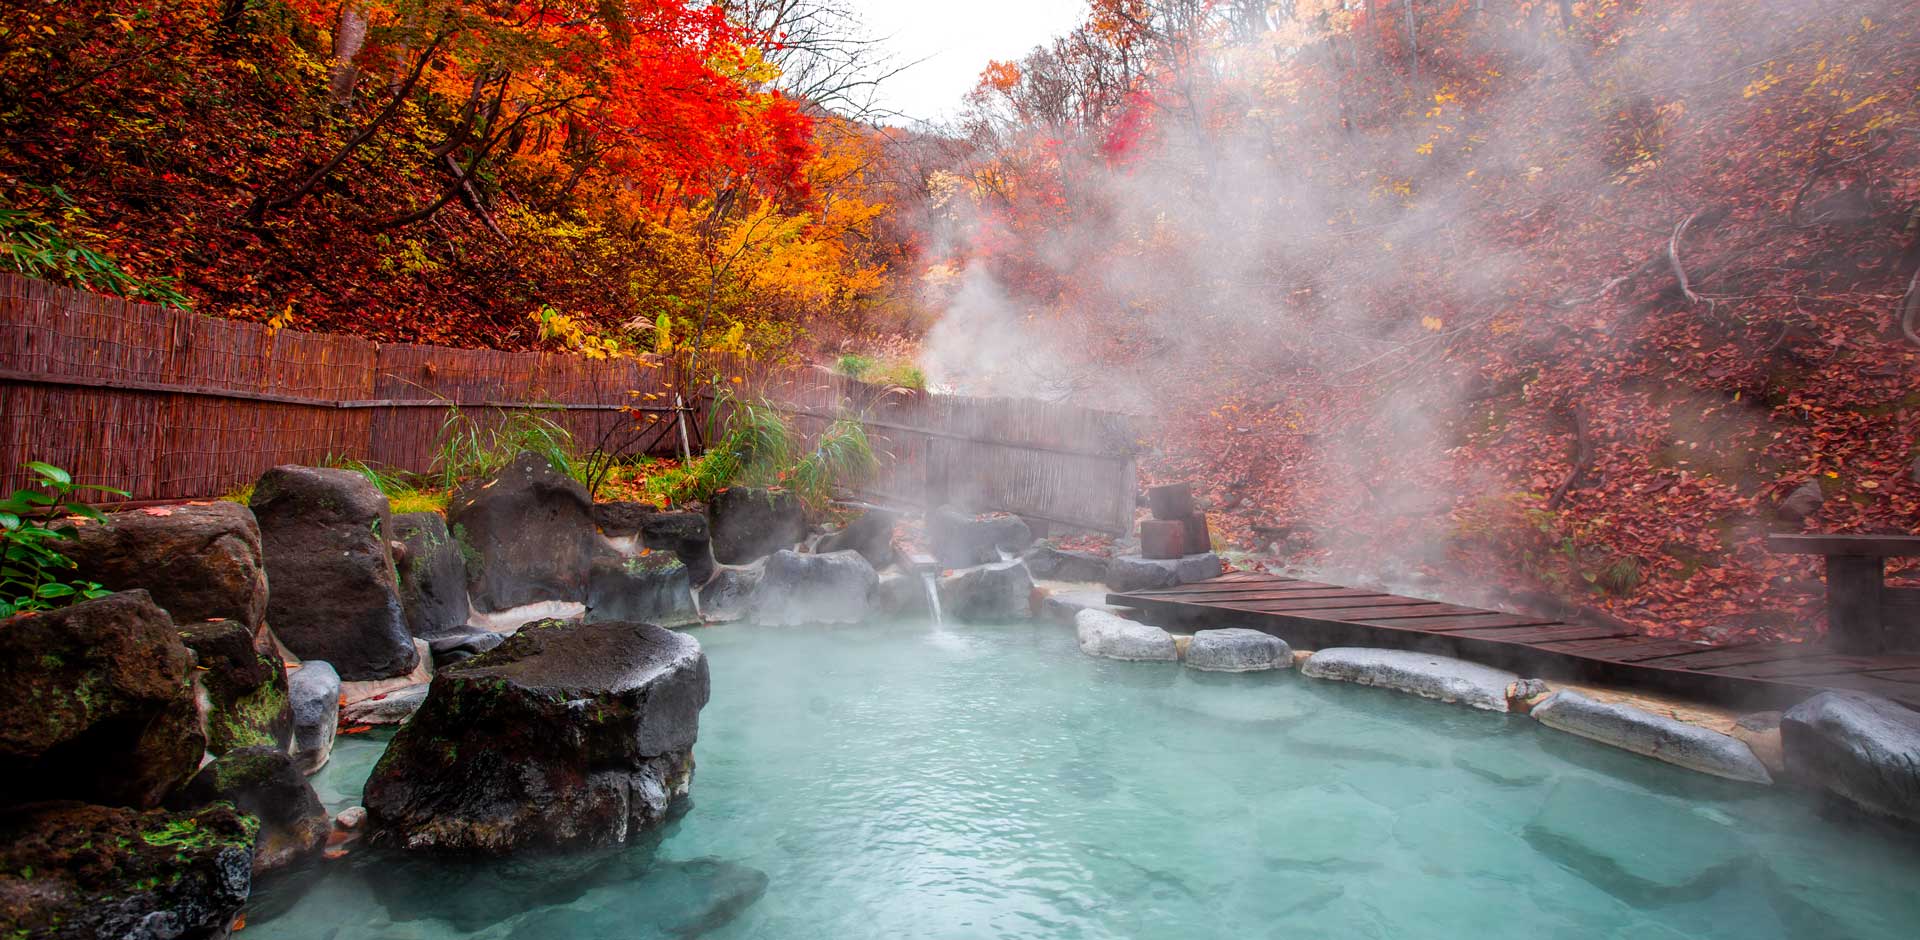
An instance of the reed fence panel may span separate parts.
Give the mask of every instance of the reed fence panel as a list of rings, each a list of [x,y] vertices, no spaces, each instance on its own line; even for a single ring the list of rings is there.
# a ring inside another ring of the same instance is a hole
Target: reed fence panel
[[[79,480],[128,490],[135,501],[212,497],[243,485],[274,465],[350,458],[415,473],[431,471],[451,408],[489,427],[515,412],[538,412],[566,429],[581,449],[671,454],[680,446],[673,424],[673,388],[717,388],[774,402],[810,440],[842,416],[861,420],[882,462],[881,471],[858,489],[870,499],[895,505],[1007,511],[1082,528],[1120,533],[1131,527],[1136,492],[1132,428],[1124,415],[1026,400],[974,398],[880,389],[816,368],[776,366],[737,356],[592,360],[581,356],[391,344],[222,320],[64,288],[16,275],[0,275],[0,486],[20,486],[26,460],[44,460],[70,469]],[[722,393],[696,398],[689,431],[696,448]],[[651,409],[658,419],[644,423],[626,408]]]

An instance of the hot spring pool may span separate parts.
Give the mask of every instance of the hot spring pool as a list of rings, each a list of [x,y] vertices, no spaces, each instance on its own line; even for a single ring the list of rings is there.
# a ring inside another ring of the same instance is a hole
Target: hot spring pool
[[[635,940],[674,937],[852,940],[856,938],[1555,938],[1578,937],[1903,938],[1920,936],[1920,849],[1861,824],[1819,818],[1805,797],[1728,784],[1544,729],[1531,722],[1288,673],[1225,676],[1082,657],[1069,628],[1047,625],[934,628],[921,623],[832,628],[718,627],[697,632],[712,662],[713,698],[702,718],[692,807],[657,844],[608,855],[496,865],[430,864],[365,853],[333,866],[299,898],[266,896],[251,914],[246,940],[479,937],[521,940]],[[332,809],[353,804],[384,739],[344,738],[316,784]]]

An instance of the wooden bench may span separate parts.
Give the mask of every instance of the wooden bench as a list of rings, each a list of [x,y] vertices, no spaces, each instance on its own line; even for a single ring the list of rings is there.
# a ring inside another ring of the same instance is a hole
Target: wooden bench
[[[1777,534],[1768,537],[1768,547],[1776,553],[1821,555],[1825,557],[1829,620],[1828,643],[1839,652],[1854,654],[1876,654],[1920,648],[1920,590],[1888,588],[1885,583],[1886,558],[1920,556],[1920,536],[1892,535],[1819,535]]]

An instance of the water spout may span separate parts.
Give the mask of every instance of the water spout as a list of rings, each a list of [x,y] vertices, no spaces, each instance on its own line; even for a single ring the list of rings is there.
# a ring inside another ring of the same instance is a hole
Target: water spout
[[[943,616],[938,594],[935,571],[922,571],[921,576],[932,618],[936,626],[944,626]]]

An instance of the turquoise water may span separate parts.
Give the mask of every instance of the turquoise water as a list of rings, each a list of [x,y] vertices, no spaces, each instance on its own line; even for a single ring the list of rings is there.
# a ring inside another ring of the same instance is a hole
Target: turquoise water
[[[1531,722],[1293,674],[1199,675],[1170,664],[1123,664],[1082,657],[1064,626],[949,627],[891,624],[838,628],[715,627],[697,632],[711,659],[714,699],[703,715],[692,807],[654,845],[594,856],[493,866],[437,865],[366,854],[336,865],[302,897],[266,896],[243,935],[250,940],[481,937],[533,940],[961,938],[1679,938],[1911,938],[1920,934],[1920,849],[1849,820],[1820,818],[1804,797],[1732,785],[1548,731]],[[344,738],[317,784],[332,807],[351,805],[382,741]]]

